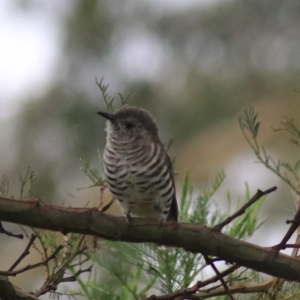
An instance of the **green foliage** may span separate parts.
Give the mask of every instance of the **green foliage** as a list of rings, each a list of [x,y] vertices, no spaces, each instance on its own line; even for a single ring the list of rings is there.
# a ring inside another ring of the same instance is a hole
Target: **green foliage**
[[[175,291],[181,288],[185,288],[190,286],[197,281],[204,278],[203,269],[207,266],[201,254],[190,253],[178,248],[166,249],[161,249],[152,244],[141,244],[119,243],[101,240],[97,252],[92,255],[92,259],[94,263],[94,273],[90,275],[89,281],[85,284],[81,283],[84,288],[81,293],[89,299],[141,299],[150,294],[167,294]],[[213,197],[221,185],[225,178],[225,174],[221,170],[212,181],[210,189],[203,189],[199,192],[195,192],[187,174],[185,177],[182,185],[180,201],[180,221],[198,224],[206,224],[213,226],[226,218],[230,213],[230,211],[224,212],[212,209]],[[257,227],[257,214],[262,201],[246,212],[246,217],[243,215],[226,228],[227,233],[234,237],[245,238],[251,235]],[[248,186],[246,190],[245,200],[240,202],[246,201],[250,198]],[[228,197],[228,206],[233,206],[230,197]]]
[[[50,291],[52,298],[58,299],[65,294],[69,297],[74,297],[80,293],[76,291],[65,288],[66,292],[51,292],[52,291],[51,287],[56,287],[59,283],[63,282],[65,277],[81,269],[81,266],[87,263],[90,259],[90,255],[85,243],[85,236],[76,234],[68,234],[63,237],[56,232],[49,231],[30,228],[30,231],[33,232],[36,238],[32,246],[33,250],[37,252],[40,257],[40,265],[45,267],[46,271],[45,280],[37,292],[42,291],[48,292]],[[20,188],[20,199],[38,199],[35,185],[37,178],[34,172],[29,168],[27,168],[25,175],[19,174]],[[9,192],[9,185],[7,177],[4,175],[0,184],[0,196],[8,196]],[[26,229],[22,228],[23,232],[29,241],[30,235]],[[41,292],[41,294],[37,294],[37,296],[44,294],[44,292]]]
[[[291,137],[290,136],[289,141],[299,147],[300,147],[300,131],[295,124],[293,119],[287,118],[281,122],[281,124],[284,126],[279,128],[274,128],[274,131],[284,131],[288,133]]]
[[[225,176],[223,172],[217,175],[215,180],[211,191],[207,191],[203,189],[197,196],[197,201],[194,200],[193,188],[189,182],[188,174],[185,176],[183,184],[180,205],[180,213],[179,217],[180,221],[183,221],[192,223],[207,224],[208,222],[207,218],[209,213],[209,204],[208,202],[222,182],[224,180]]]
[[[34,171],[30,170],[30,168],[28,167],[24,177],[20,173],[19,176],[19,180],[21,185],[20,192],[20,199],[32,199],[37,198],[34,196],[36,196],[34,192],[34,184],[36,180],[36,175],[35,177]]]
[[[252,149],[258,161],[275,174],[292,189],[295,194],[300,195],[300,178],[299,174],[300,168],[300,158],[293,163],[285,161],[281,159],[276,160],[269,155],[266,150],[265,147],[258,142],[258,133],[260,124],[257,120],[257,115],[252,107],[247,107],[239,119],[240,127],[246,140]],[[274,279],[271,287],[267,293],[261,294],[259,299],[265,300],[274,299],[289,299],[294,300],[299,299],[300,292],[299,291],[299,283],[288,283],[278,279]],[[288,141],[295,146],[300,147],[300,130],[295,123],[293,119],[287,118],[281,122],[282,127],[277,128],[273,128],[274,132],[283,132],[288,134]],[[256,299],[254,294],[250,299]],[[299,235],[295,240],[299,241]]]
[[[265,198],[263,197],[250,206],[252,207],[246,210],[239,218],[235,219],[226,227],[224,232],[229,235],[239,239],[245,239],[251,236],[258,228],[262,226],[265,220],[260,221],[259,224],[257,218],[262,204]],[[251,197],[249,187],[246,183],[246,189],[244,199],[243,201],[239,198],[238,201],[238,208],[244,204],[242,202],[247,202],[249,201]],[[230,208],[231,200],[230,192],[228,190],[227,197],[228,203],[228,207],[227,212],[229,216],[232,211]]]
[[[250,146],[254,152],[257,159],[261,163],[275,174],[293,190],[296,194],[300,195],[300,179],[299,175],[300,167],[300,158],[294,163],[283,161],[281,159],[275,160],[268,154],[264,146],[260,145],[257,138],[260,122],[257,122],[257,112],[255,115],[253,107],[248,107],[250,108],[245,109],[243,114],[239,119],[240,127],[245,138]],[[293,119],[288,119],[288,118],[280,123],[284,126],[273,130],[276,132],[284,131],[290,135],[289,141],[296,146],[300,147],[300,131],[295,124]]]
[[[37,194],[38,194],[35,188],[35,185],[37,178],[35,175],[34,171],[32,171],[29,166],[26,171],[25,175],[23,175],[19,173],[20,190],[20,194],[19,198],[22,199],[38,199]],[[6,175],[4,174],[1,181],[0,186],[0,195],[8,198],[10,190],[9,181]],[[13,197],[13,194],[9,196]]]
[[[50,292],[52,297],[58,299],[63,295],[75,299],[79,295],[89,299],[105,299],[112,300],[141,299],[151,294],[169,294],[183,288],[191,287],[196,281],[206,279],[204,269],[207,265],[201,254],[191,253],[178,248],[162,249],[153,244],[138,244],[98,240],[97,247],[93,251],[86,246],[85,236],[74,234],[66,235],[62,244],[60,235],[55,233],[41,230],[31,229],[37,237],[38,241],[34,243],[33,247],[40,255],[46,269],[46,279],[41,289],[46,289],[59,283],[67,276],[73,275],[77,280],[80,290],[71,290],[66,286],[55,292]],[[179,202],[180,212],[179,218],[181,222],[187,222],[197,224],[205,224],[211,228],[228,217],[251,198],[247,183],[244,196],[233,202],[231,192],[227,191],[227,207],[220,207],[215,200],[216,194],[225,179],[225,173],[221,170],[210,183],[208,188],[195,188],[191,183],[187,174],[183,180]],[[239,120],[241,129],[246,139],[260,162],[277,175],[299,194],[299,178],[300,160],[293,164],[279,160],[275,162],[257,140],[260,126],[253,108],[247,108]],[[227,234],[238,239],[248,239],[265,221],[258,222],[258,214],[264,199],[262,198],[249,207],[243,214],[228,224],[222,231]],[[299,285],[288,283],[275,279],[273,285],[260,295],[253,293],[248,299],[283,299],[299,299]],[[228,286],[236,284],[263,284],[264,280],[259,273],[252,271],[243,271],[238,274],[234,273],[225,278]],[[35,185],[37,176],[28,168],[24,176],[19,175],[20,185],[20,195],[22,199],[36,198]],[[82,170],[90,179],[94,186],[105,186],[105,181],[97,169],[91,167],[90,163],[82,157],[78,158],[82,164]],[[289,141],[298,147],[300,146],[300,133],[293,120],[287,119],[282,122],[283,127],[273,130],[286,132],[291,136]],[[9,184],[5,174],[0,184],[0,196],[9,196]],[[88,281],[76,275],[81,269],[93,262],[93,271],[88,273]],[[57,249],[61,249],[56,253],[53,264],[49,259]],[[228,297],[219,296],[213,299],[227,299]],[[113,104],[111,99],[108,105]]]
[[[104,84],[103,81],[104,78],[103,78],[98,82],[97,77],[96,79],[96,83],[100,90],[105,104],[107,108],[110,113],[113,113],[115,110],[113,106],[115,99],[116,98],[111,98],[107,92],[109,85],[110,84]],[[120,99],[120,103],[121,102],[119,106],[125,105],[130,93],[128,93],[124,98],[121,93],[118,93]]]
[[[202,274],[206,264],[201,254],[190,253],[178,248],[163,250],[152,244],[142,244],[120,243],[101,240],[97,251],[90,255],[94,266],[93,271],[90,275],[87,283],[78,277],[82,295],[89,299],[109,299],[114,300],[125,299],[141,299],[150,294],[168,294],[182,288],[190,287],[198,280],[202,280],[206,277]],[[206,224],[210,226],[214,226],[228,217],[251,198],[249,187],[246,183],[245,195],[239,198],[237,202],[233,200],[230,191],[227,192],[227,205],[226,210],[215,203],[214,198],[216,193],[224,181],[226,175],[221,170],[211,182],[209,188],[195,189],[186,174],[182,184],[179,203],[180,209],[180,221],[198,224]],[[252,108],[247,108],[239,121],[243,133],[259,161],[285,181],[297,191],[296,187],[299,182],[298,177],[300,162],[293,164],[280,161],[276,162],[267,154],[263,146],[259,144],[257,140],[260,124],[257,120],[257,115]],[[264,221],[258,222],[258,213],[264,198],[255,203],[239,217],[235,219],[224,228],[224,233],[239,239],[245,239],[249,237],[262,225]],[[290,299],[297,299],[299,292],[298,284],[279,283],[272,286],[267,293],[260,295],[261,299],[270,299],[270,295],[275,295],[279,299],[286,297]],[[259,273],[250,270],[242,278],[240,274],[230,274],[226,279],[229,286],[234,284],[238,279],[238,284],[263,283],[263,279]],[[81,158],[83,172],[90,178],[94,185],[105,184],[98,171],[92,168],[88,162]],[[285,126],[275,130],[288,132],[292,136],[290,142],[299,147],[300,135],[292,120],[287,120],[281,124]],[[252,294],[248,299],[255,299],[259,294]],[[294,182],[289,181],[288,174],[293,176]],[[228,299],[220,296],[213,299]],[[49,236],[47,241],[51,246],[51,240]]]
[[[92,257],[97,271],[91,276],[82,293],[89,299],[141,299],[150,294],[168,294],[182,288],[190,287],[198,280],[204,279],[203,270],[206,264],[201,254],[190,253],[178,248],[161,250],[156,245],[148,244],[141,244],[117,243],[101,240],[99,249]],[[212,181],[208,189],[201,188],[200,193],[191,183],[187,174],[183,180],[179,202],[180,210],[180,221],[198,224],[206,224],[210,226],[214,226],[228,217],[251,198],[249,187],[246,183],[245,196],[239,198],[237,202],[233,200],[230,191],[227,192],[227,205],[226,209],[214,203],[214,198],[216,193],[225,179],[225,174],[221,170]],[[257,120],[257,115],[252,108],[247,108],[240,120],[240,124],[243,134],[261,163],[286,180],[286,174],[279,173],[283,168],[292,173],[296,180],[299,163],[293,165],[280,161],[276,164],[266,153],[264,147],[260,146],[257,140],[260,124]],[[239,239],[248,239],[265,221],[258,222],[258,214],[264,197],[256,202],[239,217],[235,219],[224,228],[224,233]],[[257,272],[252,271],[246,273],[242,281],[234,274],[227,276],[228,285],[234,284],[236,280],[245,284],[264,281]],[[275,130],[285,130],[293,136],[290,141],[298,146],[299,133],[291,120],[282,124],[286,127]],[[284,284],[281,288],[294,300],[298,292],[295,286]],[[227,299],[221,296],[216,299]]]
[[[81,169],[90,180],[91,180],[93,184],[92,186],[104,186],[105,184],[105,179],[103,179],[100,175],[99,171],[95,168],[93,168],[90,166],[90,162],[87,160],[82,156],[81,155],[78,159],[81,163]]]
[[[9,192],[9,182],[7,177],[5,173],[2,177],[2,179],[0,185],[0,195],[6,197],[8,196]]]
[[[66,287],[62,288],[56,291],[52,291],[51,286],[55,287],[62,282],[74,281],[77,277],[77,276],[72,280],[63,279],[73,274],[76,274],[76,271],[81,270],[84,265],[90,260],[90,255],[85,243],[85,236],[76,234],[68,234],[64,236],[64,242],[61,241],[61,236],[56,233],[48,231],[33,229],[32,230],[37,237],[38,243],[34,243],[34,248],[40,255],[42,261],[47,261],[43,265],[45,266],[47,275],[43,284],[40,288],[41,291],[50,288],[51,297],[57,299],[66,294],[71,298],[79,294],[79,290],[72,290]],[[53,255],[54,251],[56,253],[53,259],[49,260]],[[59,291],[62,289],[64,292]]]

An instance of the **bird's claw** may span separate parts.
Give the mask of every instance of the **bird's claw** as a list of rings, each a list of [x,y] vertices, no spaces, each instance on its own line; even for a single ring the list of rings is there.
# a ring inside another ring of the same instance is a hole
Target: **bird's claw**
[[[128,224],[131,223],[133,218],[132,217],[130,213],[130,211],[128,211],[125,213],[125,217],[126,221]]]

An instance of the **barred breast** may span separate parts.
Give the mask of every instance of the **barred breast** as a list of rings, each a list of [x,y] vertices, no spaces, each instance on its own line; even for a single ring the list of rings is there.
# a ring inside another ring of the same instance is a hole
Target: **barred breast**
[[[162,144],[153,142],[139,142],[135,140],[129,141],[120,141],[112,137],[106,144],[103,158],[104,164],[104,168],[107,184],[112,194],[118,201],[126,216],[133,216],[159,219],[164,222],[167,219],[177,219],[177,208],[173,175],[171,162]],[[176,211],[170,214],[170,211],[173,205],[176,205]]]

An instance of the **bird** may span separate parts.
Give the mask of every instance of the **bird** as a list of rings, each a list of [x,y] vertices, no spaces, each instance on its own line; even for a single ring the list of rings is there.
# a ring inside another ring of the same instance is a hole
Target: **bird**
[[[103,155],[104,174],[106,179],[107,185],[114,199],[116,199],[119,205],[123,211],[127,221],[130,222],[133,217],[157,219],[161,225],[167,221],[178,222],[178,207],[175,188],[173,166],[170,158],[164,145],[160,140],[158,126],[148,111],[134,106],[123,105],[113,113],[105,112],[101,111],[96,113],[106,119],[106,143]]]

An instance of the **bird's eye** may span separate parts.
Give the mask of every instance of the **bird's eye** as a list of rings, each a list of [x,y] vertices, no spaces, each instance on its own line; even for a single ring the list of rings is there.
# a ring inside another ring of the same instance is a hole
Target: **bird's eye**
[[[130,122],[126,122],[125,125],[126,128],[128,129],[132,129],[134,126],[134,124]]]

